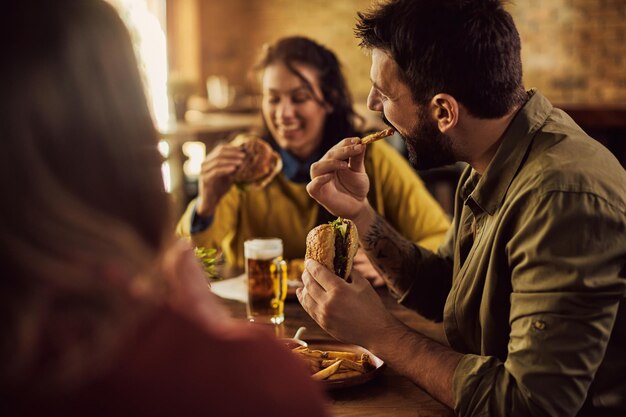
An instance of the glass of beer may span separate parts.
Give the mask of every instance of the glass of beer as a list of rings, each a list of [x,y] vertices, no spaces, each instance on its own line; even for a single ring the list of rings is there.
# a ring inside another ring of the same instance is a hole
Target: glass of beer
[[[250,321],[254,322],[280,324],[284,321],[284,302],[287,290],[287,263],[282,259],[283,251],[282,239],[276,238],[268,239],[252,239],[244,242],[245,267],[248,291],[247,316]]]

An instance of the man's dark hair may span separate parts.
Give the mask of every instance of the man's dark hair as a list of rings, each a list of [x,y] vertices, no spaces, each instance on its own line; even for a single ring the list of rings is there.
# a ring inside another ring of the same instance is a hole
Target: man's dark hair
[[[419,104],[424,104],[438,93],[450,94],[466,107],[471,114],[480,118],[495,118],[503,116],[515,106],[523,102],[526,96],[522,82],[522,69],[520,53],[520,38],[511,16],[503,7],[499,0],[392,0],[364,13],[359,13],[355,33],[361,40],[360,46],[370,49],[381,49],[390,55],[399,66],[402,80],[410,87],[414,100]]]
[[[323,95],[322,99],[332,107],[333,111],[327,116],[324,127],[322,148],[328,149],[342,138],[359,135],[358,131],[363,123],[362,118],[353,111],[353,100],[342,72],[341,65],[335,54],[331,50],[309,38],[298,36],[293,36],[280,39],[273,44],[265,47],[254,69],[258,71],[262,71],[271,64],[282,63],[305,84],[308,89],[313,93],[312,87],[306,78],[294,67],[294,63],[306,64],[318,70],[320,88]],[[273,141],[267,132],[268,140]]]

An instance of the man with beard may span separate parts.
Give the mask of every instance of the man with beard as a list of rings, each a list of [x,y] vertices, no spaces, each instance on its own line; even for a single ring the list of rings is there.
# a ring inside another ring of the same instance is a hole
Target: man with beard
[[[378,112],[404,137],[413,166],[422,169],[458,161],[469,163],[457,187],[454,222],[446,240],[435,253],[408,242],[371,209],[367,201],[369,182],[363,169],[364,147],[357,138],[344,139],[312,167],[307,191],[333,214],[352,219],[358,227],[361,244],[374,264],[386,273],[388,287],[400,303],[442,324],[440,334],[428,336],[409,328],[388,313],[370,286],[358,277],[348,284],[314,261],[308,261],[302,278],[306,286],[297,293],[300,303],[320,325],[339,340],[362,345],[461,415],[540,416],[593,416],[626,415],[626,313],[622,307],[626,285],[626,172],[608,150],[585,134],[563,111],[555,108],[537,91],[523,89],[519,36],[512,19],[497,0],[450,1],[430,0],[393,0],[360,15],[356,30],[363,46],[371,51],[371,88],[367,107]]]

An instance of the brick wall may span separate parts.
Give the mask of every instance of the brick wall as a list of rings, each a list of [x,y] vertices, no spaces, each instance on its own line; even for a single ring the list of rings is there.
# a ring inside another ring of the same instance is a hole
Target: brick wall
[[[358,43],[353,34],[356,12],[369,6],[370,0],[232,0],[224,1],[200,0],[202,73],[203,77],[213,74],[226,74],[233,83],[256,89],[256,83],[250,80],[248,71],[257,57],[263,44],[287,35],[305,35],[311,37],[334,50],[343,64],[345,73],[352,91],[366,97],[369,86],[369,58],[357,47]]]
[[[527,87],[537,87],[553,101],[558,103],[617,106],[626,106],[626,0],[523,0],[508,7],[515,20],[522,39],[522,54],[524,69],[524,79]]]
[[[537,87],[553,101],[559,103],[626,107],[626,0],[519,0],[507,6],[517,23],[523,42],[524,79],[527,87]],[[366,9],[370,4],[370,0],[197,0],[200,35],[199,58],[201,79],[211,74],[226,74],[234,84],[249,88],[254,85],[246,78],[247,70],[253,62],[262,44],[286,35],[305,34],[332,48],[339,56],[356,99],[364,101],[369,89],[369,58],[358,47],[353,33],[356,11]]]

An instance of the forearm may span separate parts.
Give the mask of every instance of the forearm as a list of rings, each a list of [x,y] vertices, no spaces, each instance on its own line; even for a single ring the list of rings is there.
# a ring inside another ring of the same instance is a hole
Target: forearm
[[[399,322],[398,325],[381,335],[377,335],[376,339],[367,348],[382,359],[397,372],[405,376],[413,382],[421,387],[438,400],[453,409],[454,405],[453,377],[455,370],[463,355],[422,335],[408,328]]]
[[[392,226],[368,205],[353,219],[357,226],[361,245],[374,266],[381,272],[392,295],[402,304],[431,320],[441,321],[445,301],[451,288],[452,274],[452,261],[446,257],[423,248],[405,238]]]
[[[205,217],[214,216],[216,208],[220,200],[220,198],[216,196],[209,193],[203,192],[205,193],[200,192],[196,200],[196,213],[200,216]]]
[[[375,267],[379,269],[388,279],[387,285],[393,293],[399,296],[405,292],[409,282],[413,279],[412,272],[416,271],[417,264],[422,257],[415,244],[404,237],[369,206],[354,220],[359,232],[360,243]]]

